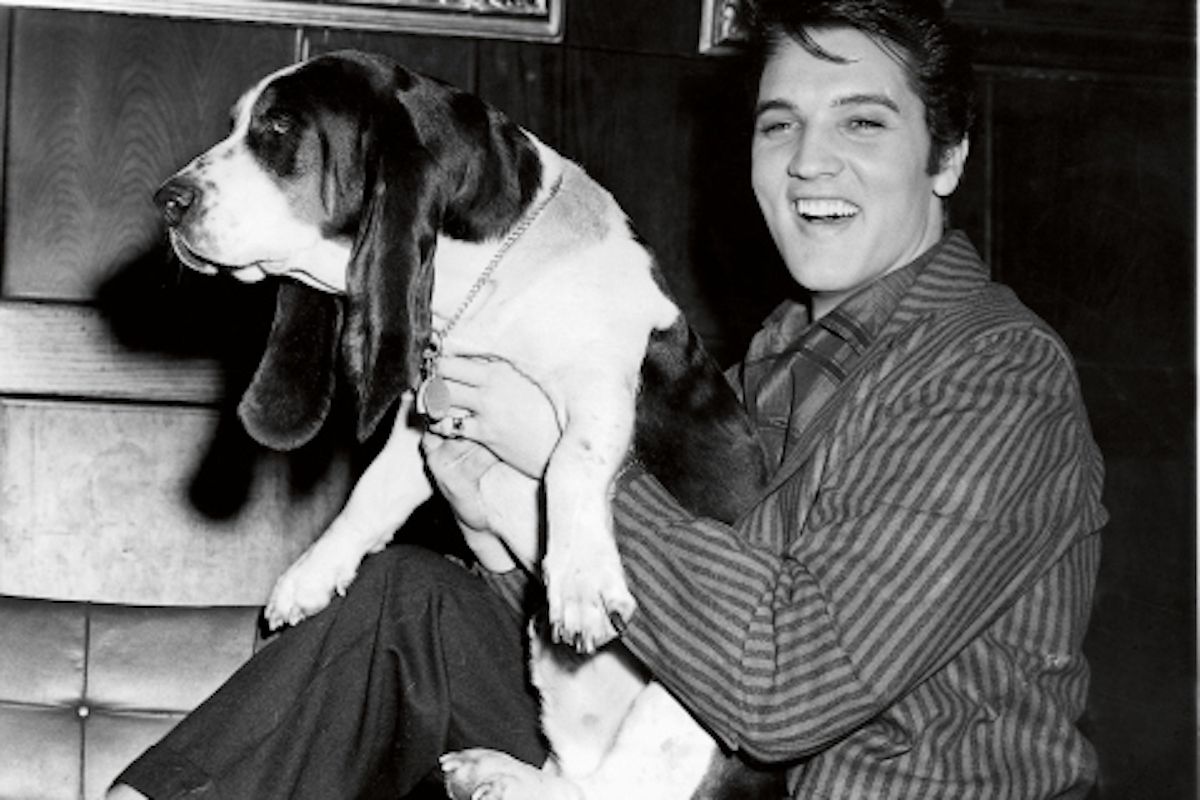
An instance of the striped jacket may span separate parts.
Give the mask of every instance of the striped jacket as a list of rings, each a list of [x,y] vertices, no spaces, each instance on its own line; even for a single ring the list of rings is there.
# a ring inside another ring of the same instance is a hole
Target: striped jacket
[[[650,475],[633,466],[621,478],[614,500],[620,550],[639,607],[624,638],[627,645],[726,744],[764,762],[790,762],[789,785],[793,798],[1037,798],[1083,796],[1095,777],[1095,754],[1073,724],[1083,711],[1089,672],[1081,652],[1099,554],[1103,466],[1090,432],[1070,356],[1057,336],[1006,289],[990,281],[985,267],[965,237],[952,232],[919,272],[851,373],[788,454],[763,500],[732,527],[690,516]]]

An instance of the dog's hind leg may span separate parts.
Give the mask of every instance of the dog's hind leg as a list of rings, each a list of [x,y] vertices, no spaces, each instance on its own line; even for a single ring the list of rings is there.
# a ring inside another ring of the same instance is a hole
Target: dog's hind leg
[[[441,763],[447,790],[453,800],[688,800],[696,794],[719,751],[713,740],[659,684],[651,682],[635,701],[606,755],[595,770],[586,776],[560,775],[553,760],[541,770],[499,751],[472,749],[445,755]]]
[[[579,787],[566,779],[522,761],[502,752],[479,748],[474,748],[444,755],[441,762],[445,788],[451,800],[588,800]]]

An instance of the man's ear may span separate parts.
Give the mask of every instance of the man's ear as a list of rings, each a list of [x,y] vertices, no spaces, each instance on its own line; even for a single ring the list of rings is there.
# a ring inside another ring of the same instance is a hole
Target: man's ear
[[[933,188],[936,195],[944,199],[952,194],[956,189],[961,178],[969,151],[969,139],[965,136],[960,142],[946,149],[943,154],[939,171],[934,176]]]

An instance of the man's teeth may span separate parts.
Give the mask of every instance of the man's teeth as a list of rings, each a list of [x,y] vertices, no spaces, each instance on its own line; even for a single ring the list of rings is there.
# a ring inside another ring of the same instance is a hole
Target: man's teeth
[[[798,214],[806,218],[827,219],[842,219],[855,216],[859,210],[856,205],[842,200],[832,199],[800,199],[795,202],[795,207]]]

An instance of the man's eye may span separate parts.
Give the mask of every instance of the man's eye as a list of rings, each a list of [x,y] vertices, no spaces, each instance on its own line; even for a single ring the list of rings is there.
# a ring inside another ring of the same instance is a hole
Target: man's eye
[[[849,120],[847,123],[848,128],[855,132],[864,133],[869,133],[884,129],[886,126],[882,121],[877,119],[864,117],[857,117]]]
[[[790,130],[794,127],[794,122],[787,120],[764,120],[759,123],[758,130],[759,134],[767,136],[784,133]]]

